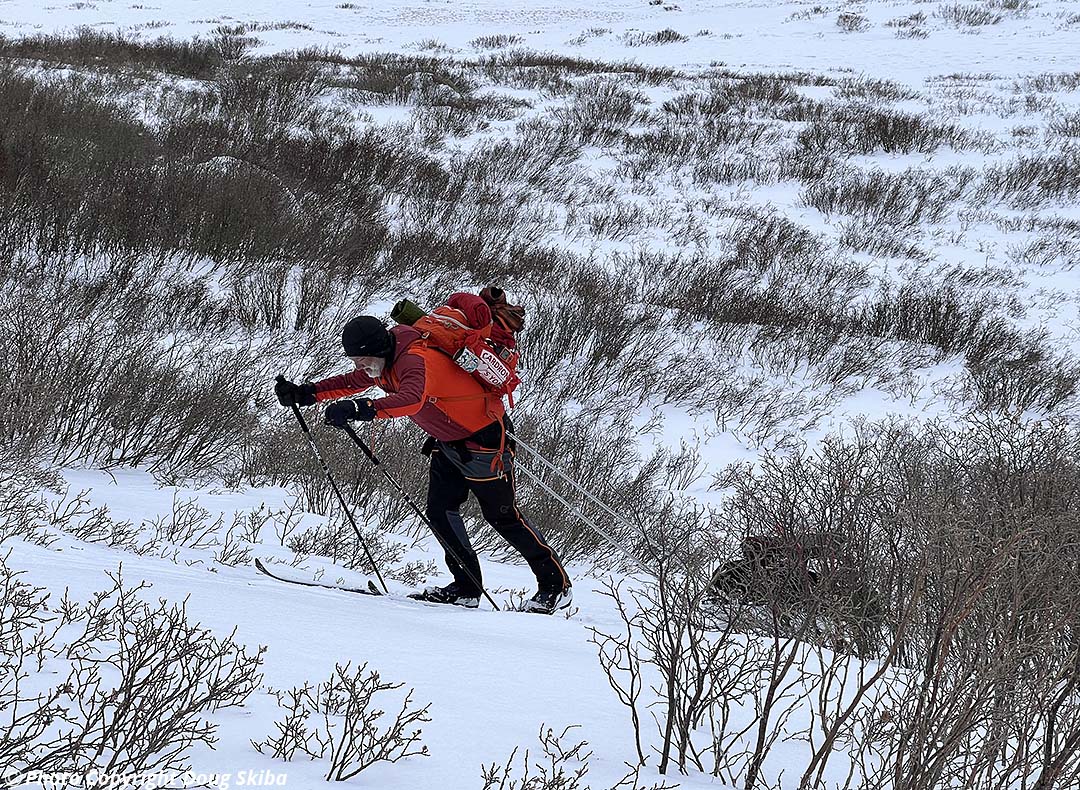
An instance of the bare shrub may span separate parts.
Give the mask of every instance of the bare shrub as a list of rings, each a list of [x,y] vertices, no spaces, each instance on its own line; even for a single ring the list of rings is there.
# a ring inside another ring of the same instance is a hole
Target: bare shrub
[[[223,120],[228,126],[228,135],[231,145],[243,148],[279,129],[303,122],[305,116],[312,117],[311,109],[328,87],[327,79],[316,63],[307,60],[269,58],[230,64],[220,70],[214,84]]]
[[[490,35],[480,36],[470,41],[470,45],[478,49],[498,49],[523,43],[523,39],[519,36],[512,34],[492,34]]]
[[[938,16],[958,27],[974,27],[998,24],[1003,18],[1002,14],[995,12],[993,4],[976,5],[957,3],[947,3],[939,6],[936,12]]]
[[[910,283],[896,289],[883,287],[876,298],[856,308],[849,319],[851,327],[879,336],[932,344],[946,354],[961,353],[991,320],[992,305],[985,299],[967,295],[952,287],[928,287],[922,284]]]
[[[483,767],[481,779],[485,782],[482,790],[586,790],[582,782],[589,769],[588,761],[592,754],[585,740],[570,744],[563,741],[576,726],[569,726],[558,735],[550,728],[546,730],[541,724],[539,738],[544,759],[531,766],[528,751],[523,755],[521,776],[513,779],[516,750],[510,755],[505,765],[499,766],[495,763]],[[535,770],[536,774],[530,776],[530,769]]]
[[[929,34],[924,27],[927,17],[922,11],[902,17],[897,17],[886,22],[886,26],[895,28],[896,36],[900,38],[920,38],[927,37]]]
[[[1033,208],[1052,200],[1071,199],[1080,193],[1080,148],[1070,147],[1045,155],[1022,155],[1008,163],[987,168],[983,183],[978,190],[978,196],[985,200],[1003,200],[1018,208]]]
[[[156,280],[153,265],[139,272],[129,261],[106,258],[83,268],[58,263],[43,270],[24,269],[9,273],[13,281],[4,292],[3,338],[0,347],[11,352],[5,405],[0,414],[6,432],[29,449],[35,447],[58,464],[90,459],[103,465],[144,464],[159,474],[196,478],[222,472],[232,461],[226,448],[237,446],[250,428],[254,405],[262,397],[260,376],[271,377],[252,350],[212,348],[206,325],[199,326],[201,342],[189,343],[182,328],[188,321],[198,325],[199,312],[185,312],[203,297]],[[72,400],[70,392],[85,391],[86,396]]]
[[[0,481],[0,545],[13,538],[19,539],[35,545],[49,546],[58,538],[57,534],[49,529],[50,524],[56,521],[50,518],[50,508],[46,497],[40,492],[41,482],[24,473],[5,473]]]
[[[583,145],[613,140],[620,131],[642,119],[646,113],[639,107],[648,101],[642,93],[630,89],[619,80],[596,77],[574,84],[571,104],[556,111],[554,116],[571,128],[574,135]]]
[[[572,86],[571,77],[595,74],[629,74],[635,79],[646,84],[657,85],[669,82],[677,75],[670,69],[629,62],[612,63],[585,59],[554,53],[537,52],[523,49],[517,49],[481,58],[478,64],[483,74],[491,81],[517,88],[543,90],[558,94],[567,92]]]
[[[52,34],[37,34],[11,39],[0,37],[0,53],[6,56],[86,67],[120,67],[133,65],[197,79],[210,78],[222,62],[222,51],[216,40],[193,39],[179,40],[164,37],[151,41],[136,40],[119,31],[102,30],[89,27],[78,27],[72,35]]]
[[[381,530],[369,529],[363,534],[364,545],[360,543],[355,532],[343,516],[336,516],[326,526],[312,527],[286,540],[287,547],[301,557],[312,555],[327,558],[348,568],[371,574],[376,570],[368,559],[369,551],[375,564],[385,576],[413,586],[423,583],[427,576],[435,572],[433,562],[415,561],[402,565],[401,560],[409,545],[387,537]]]
[[[1065,71],[1063,72],[1048,72],[1026,77],[1019,81],[1019,85],[1026,91],[1048,92],[1067,91],[1072,91],[1080,86],[1080,71]]]
[[[80,541],[98,543],[139,555],[148,554],[157,550],[160,542],[157,538],[144,536],[142,526],[136,526],[131,520],[117,521],[110,516],[108,506],[90,507],[86,491],[73,495],[67,493],[50,505],[49,521],[51,525],[66,532]]]
[[[211,520],[211,513],[199,504],[195,498],[181,499],[178,493],[173,494],[171,512],[150,522],[149,525],[160,539],[175,545],[198,549],[207,548],[217,542],[217,534],[223,523],[223,518],[220,514]]]
[[[1045,331],[1022,332],[992,325],[973,337],[966,351],[966,359],[972,378],[975,404],[981,409],[1019,413],[1032,408],[1050,414],[1071,402],[1080,391],[1080,363],[1067,356],[1055,354],[1050,350],[1050,339]]]
[[[329,83],[336,87],[357,92],[368,102],[410,104],[421,96],[441,92],[461,96],[469,96],[475,88],[475,81],[457,61],[431,56],[417,56],[398,53],[367,53],[349,58],[335,52],[310,48],[294,53],[297,59],[342,67]]]
[[[893,81],[866,77],[859,77],[842,81],[837,87],[837,97],[848,99],[858,98],[865,99],[875,99],[883,101],[898,101],[918,98],[919,94],[909,87]]]
[[[870,21],[864,16],[854,12],[841,12],[837,17],[837,26],[845,32],[857,32],[865,30],[870,27]]]
[[[592,755],[585,740],[575,742],[566,740],[576,725],[568,726],[559,734],[541,724],[539,735],[542,757],[530,762],[530,753],[527,749],[522,756],[520,774],[515,766],[518,749],[514,750],[503,765],[494,764],[482,766],[481,777],[484,782],[483,790],[589,790],[589,785],[582,784],[589,769],[589,760]],[[609,790],[674,790],[675,785],[659,782],[646,786],[641,783],[639,766],[626,765],[631,770]]]
[[[848,326],[878,336],[932,344],[946,354],[963,354],[971,375],[970,398],[978,409],[1020,411],[1033,407],[1051,414],[1075,397],[1080,366],[1049,351],[1046,333],[1019,331],[995,313],[993,301],[987,297],[966,296],[953,285],[930,287],[912,282],[895,289],[885,288],[873,299],[850,311],[846,320]]]
[[[912,227],[896,227],[886,223],[878,223],[873,220],[865,220],[859,219],[842,225],[839,243],[845,248],[879,257],[897,257],[929,262],[931,255],[926,249],[919,246],[919,238]]]
[[[183,604],[147,604],[138,595],[147,585],[125,586],[119,573],[110,574],[112,585],[84,605],[64,599],[56,613],[48,613],[48,595],[22,581],[5,563],[0,563],[0,634],[4,644],[0,655],[5,666],[0,698],[9,712],[0,728],[0,758],[14,777],[32,772],[180,772],[190,769],[188,754],[195,745],[214,745],[216,726],[203,718],[206,713],[242,704],[261,681],[262,648],[251,655],[230,636],[223,639],[189,621]],[[46,666],[55,669],[64,679],[54,686],[28,682]]]
[[[919,115],[887,109],[846,107],[837,109],[821,120],[813,120],[797,135],[796,146],[801,156],[812,156],[820,152],[842,153],[847,155],[870,154],[878,150],[890,153],[931,153],[943,145],[959,149],[969,145],[969,135],[956,125],[935,123]]]
[[[412,689],[405,694],[399,710],[385,730],[380,728],[379,720],[384,713],[373,706],[380,704],[385,692],[397,691],[404,685],[384,682],[379,673],[363,664],[352,671],[350,665],[337,664],[330,679],[316,686],[307,684],[276,695],[279,706],[285,709],[285,718],[275,723],[277,734],[251,744],[261,753],[289,762],[299,756],[314,760],[329,760],[326,781],[346,781],[379,762],[394,763],[412,756],[427,756],[428,748],[420,742],[421,730],[417,725],[430,721],[428,704],[418,708],[412,707]]]
[[[802,200],[827,215],[833,213],[855,214],[872,222],[898,228],[915,228],[926,224],[942,222],[950,205],[961,197],[973,174],[967,169],[939,175],[913,169],[900,173],[888,173],[877,170],[868,173],[845,169],[836,172],[831,178],[823,178],[810,184],[802,193]]]
[[[1049,128],[1052,133],[1060,136],[1075,138],[1080,137],[1080,112],[1072,112],[1054,118],[1049,125]]]
[[[662,45],[672,43],[678,43],[688,41],[690,37],[668,28],[661,30],[648,33],[638,33],[625,35],[623,40],[626,45],[631,47],[653,45]]]
[[[214,32],[213,43],[223,61],[227,63],[237,61],[243,58],[254,45],[258,44],[258,39],[244,34],[247,32],[243,26],[218,26]]]
[[[838,769],[842,788],[944,787],[958,781],[975,786],[1041,786],[1075,779],[1075,754],[1080,745],[1080,686],[1069,680],[1077,659],[1076,534],[1065,514],[1080,476],[1080,432],[1066,421],[1033,423],[996,417],[947,424],[857,423],[847,437],[830,437],[811,454],[767,455],[751,470],[735,466],[716,480],[733,492],[703,531],[684,518],[671,522],[658,538],[659,580],[638,590],[611,589],[625,632],[593,632],[611,686],[631,714],[641,763],[650,747],[661,755],[660,770],[694,768],[741,787],[789,786],[784,776],[801,773],[798,788],[820,787],[829,761],[846,761]],[[734,536],[746,536],[743,559],[721,565],[709,580],[701,575],[711,556],[728,554]],[[805,762],[773,756],[773,745],[792,739],[806,742]],[[658,729],[652,738],[643,726],[651,707]]]
[[[809,693],[800,670],[800,639],[808,633],[809,617],[793,623],[787,612],[775,607],[763,625],[768,636],[760,640],[744,639],[737,631],[746,607],[736,599],[701,608],[709,577],[700,519],[684,512],[667,524],[658,539],[652,563],[658,581],[627,593],[617,584],[608,587],[626,631],[611,635],[593,628],[593,640],[599,648],[601,665],[620,700],[629,710],[634,728],[640,765],[646,761],[646,742],[659,754],[657,769],[662,775],[673,769],[706,771],[747,787],[758,786],[766,760],[774,744],[785,735],[785,724]],[[650,737],[643,727],[649,708],[656,727],[656,738]],[[748,721],[736,712],[754,710]]]

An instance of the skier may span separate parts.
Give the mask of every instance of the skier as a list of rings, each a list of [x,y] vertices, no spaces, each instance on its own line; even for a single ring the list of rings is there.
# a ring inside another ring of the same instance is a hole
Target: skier
[[[350,420],[368,421],[407,416],[430,436],[421,451],[430,457],[429,485],[426,512],[435,536],[446,549],[445,560],[454,580],[444,587],[429,587],[411,598],[477,608],[482,591],[481,568],[459,511],[471,491],[478,500],[485,520],[525,558],[537,578],[538,590],[524,605],[523,610],[550,614],[571,604],[571,584],[562,563],[543,535],[526,520],[516,506],[512,443],[506,441],[506,431],[513,428],[500,398],[490,398],[481,385],[442,351],[429,347],[418,330],[404,324],[389,329],[376,317],[362,315],[346,323],[342,336],[344,351],[356,367],[352,372],[312,383],[295,384],[283,379],[274,388],[281,405],[308,406],[331,399],[324,416],[326,424],[341,428]],[[376,385],[389,394],[380,398],[347,398]]]

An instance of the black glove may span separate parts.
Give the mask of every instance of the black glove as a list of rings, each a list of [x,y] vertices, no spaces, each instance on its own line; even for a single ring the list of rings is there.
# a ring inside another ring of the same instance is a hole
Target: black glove
[[[282,406],[290,406],[294,404],[300,406],[309,406],[315,404],[316,400],[315,391],[315,385],[311,383],[295,384],[280,376],[275,383],[274,392]]]
[[[348,421],[354,420],[369,421],[373,420],[377,410],[373,407],[371,399],[361,399],[359,400],[343,400],[334,402],[327,407],[324,416],[324,422],[333,427],[344,428]]]

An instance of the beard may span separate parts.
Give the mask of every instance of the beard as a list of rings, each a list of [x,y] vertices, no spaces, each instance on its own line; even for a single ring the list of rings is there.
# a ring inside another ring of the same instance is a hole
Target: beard
[[[385,367],[385,361],[381,359],[374,363],[367,363],[362,366],[362,370],[371,378],[377,378],[382,374]]]

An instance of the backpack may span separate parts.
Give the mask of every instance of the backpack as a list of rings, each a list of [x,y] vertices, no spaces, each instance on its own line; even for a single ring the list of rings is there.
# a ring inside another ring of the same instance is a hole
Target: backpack
[[[479,294],[455,293],[443,304],[428,314],[409,300],[398,301],[390,315],[396,322],[410,325],[419,331],[430,346],[446,353],[490,393],[507,396],[510,408],[514,405],[513,392],[520,382],[516,369],[519,358],[514,335],[524,324],[523,308],[507,304],[504,291],[491,286]]]

